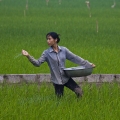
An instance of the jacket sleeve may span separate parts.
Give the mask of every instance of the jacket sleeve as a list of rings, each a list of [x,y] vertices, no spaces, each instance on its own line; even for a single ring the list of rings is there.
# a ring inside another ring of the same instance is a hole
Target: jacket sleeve
[[[92,63],[88,62],[90,61],[85,60],[82,58],[74,54],[66,48],[65,47],[66,51],[66,59],[67,59],[79,65],[81,65],[88,68],[91,67],[92,67]]]
[[[47,60],[46,59],[45,51],[44,51],[39,59],[37,60],[32,56],[30,56],[29,54],[28,59],[34,66],[38,67]]]

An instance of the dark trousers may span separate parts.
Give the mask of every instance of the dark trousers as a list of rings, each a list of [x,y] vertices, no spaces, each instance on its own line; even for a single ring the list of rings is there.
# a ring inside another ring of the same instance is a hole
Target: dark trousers
[[[78,96],[76,97],[82,97],[82,93],[83,94],[81,87],[80,89],[80,85],[79,87],[78,85],[71,77],[68,81],[68,82],[63,85],[55,84],[53,83],[55,90],[55,95],[56,93],[57,97],[59,97],[63,96],[64,90],[64,86],[65,86],[74,92],[76,92],[74,93]]]

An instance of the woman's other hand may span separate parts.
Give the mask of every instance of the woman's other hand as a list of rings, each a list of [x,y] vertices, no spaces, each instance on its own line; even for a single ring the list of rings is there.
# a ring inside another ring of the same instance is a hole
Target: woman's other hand
[[[29,56],[29,53],[27,51],[23,50],[22,49],[22,54],[27,57]]]
[[[92,62],[92,67],[95,68],[96,66],[96,64],[95,66]]]

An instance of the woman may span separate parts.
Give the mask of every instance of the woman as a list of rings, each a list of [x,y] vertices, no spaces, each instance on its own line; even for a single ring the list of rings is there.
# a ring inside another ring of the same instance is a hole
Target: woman
[[[50,47],[42,53],[41,57],[37,60],[32,57],[27,51],[23,50],[22,49],[22,54],[28,58],[31,63],[35,66],[39,67],[40,65],[46,61],[47,62],[51,72],[51,80],[53,83],[55,90],[55,94],[59,97],[63,96],[64,89],[64,85],[65,86],[72,90],[77,96],[78,97],[82,97],[83,92],[79,85],[71,78],[67,76],[66,75],[63,70],[65,67],[65,60],[67,59],[79,65],[81,65],[87,67],[95,67],[95,65],[85,60],[69,51],[66,47],[58,46],[60,39],[58,34],[54,32],[51,32],[46,35],[47,42]]]

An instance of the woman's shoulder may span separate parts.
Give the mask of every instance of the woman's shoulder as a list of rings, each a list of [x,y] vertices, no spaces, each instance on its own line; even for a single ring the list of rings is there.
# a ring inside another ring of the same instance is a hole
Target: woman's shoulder
[[[60,46],[61,49],[66,51],[70,51],[69,50],[68,48],[64,46]]]
[[[64,46],[57,46],[62,49],[68,49]]]
[[[50,46],[48,49],[44,50],[44,53],[52,52],[53,50]]]

